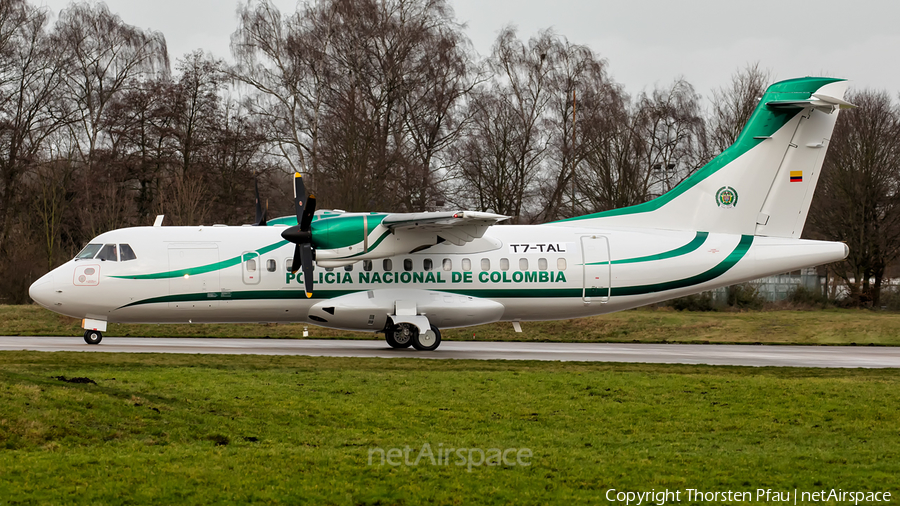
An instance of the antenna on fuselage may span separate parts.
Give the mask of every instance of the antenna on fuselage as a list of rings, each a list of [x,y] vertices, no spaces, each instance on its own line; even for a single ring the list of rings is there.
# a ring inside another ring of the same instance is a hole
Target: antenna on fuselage
[[[164,215],[157,215],[153,225],[155,227],[161,227],[163,223],[164,217]]]

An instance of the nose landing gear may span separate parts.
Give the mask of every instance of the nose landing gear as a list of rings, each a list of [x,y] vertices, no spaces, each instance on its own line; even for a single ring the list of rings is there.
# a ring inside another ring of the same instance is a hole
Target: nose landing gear
[[[102,332],[107,331],[107,321],[86,318],[82,320],[82,326],[85,330],[84,339],[87,344],[95,345],[100,343],[102,339]]]

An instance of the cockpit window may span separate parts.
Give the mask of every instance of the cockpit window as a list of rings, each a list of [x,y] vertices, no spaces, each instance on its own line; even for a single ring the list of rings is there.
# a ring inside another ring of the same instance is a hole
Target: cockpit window
[[[93,259],[97,252],[102,248],[103,244],[88,244],[76,257],[76,259]]]
[[[120,244],[119,247],[120,261],[124,261],[133,260],[137,258],[133,250],[129,244]]]
[[[105,244],[96,257],[97,260],[106,261],[116,261],[118,260],[116,248],[116,244]]]

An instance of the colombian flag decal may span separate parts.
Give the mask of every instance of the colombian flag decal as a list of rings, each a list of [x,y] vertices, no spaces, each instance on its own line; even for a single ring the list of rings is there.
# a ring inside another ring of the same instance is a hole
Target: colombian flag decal
[[[790,171],[790,182],[802,182],[802,171]]]

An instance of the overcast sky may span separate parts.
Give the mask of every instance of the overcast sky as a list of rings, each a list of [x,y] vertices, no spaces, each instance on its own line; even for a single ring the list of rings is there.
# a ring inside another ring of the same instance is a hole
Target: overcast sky
[[[610,75],[633,94],[658,84],[665,85],[682,75],[706,98],[712,89],[725,85],[734,71],[754,61],[780,79],[811,75],[825,75],[849,78],[857,88],[887,89],[895,98],[900,90],[900,66],[897,51],[900,46],[900,2],[893,0],[858,0],[854,2],[831,0],[802,1],[792,0],[694,0],[686,1],[664,0],[449,0],[459,22],[466,24],[466,32],[479,54],[487,55],[499,30],[508,23],[517,27],[521,38],[527,39],[542,29],[551,28],[574,44],[586,44],[609,62]],[[236,26],[235,0],[106,0],[110,10],[119,14],[126,23],[163,32],[173,61],[198,47],[230,61],[229,38]],[[47,6],[55,15],[70,2],[66,0],[29,0],[34,4]],[[297,2],[293,0],[273,0],[283,12],[294,10]]]

